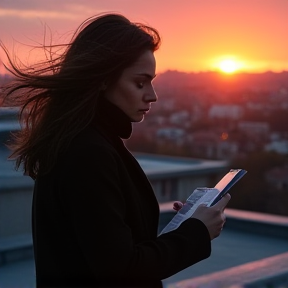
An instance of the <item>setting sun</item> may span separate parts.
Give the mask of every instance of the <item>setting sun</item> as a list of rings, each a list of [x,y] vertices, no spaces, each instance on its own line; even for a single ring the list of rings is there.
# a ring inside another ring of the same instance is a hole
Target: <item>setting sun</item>
[[[223,56],[215,58],[211,61],[213,69],[221,72],[227,74],[231,74],[235,73],[248,69],[247,65],[246,65],[245,61],[239,59],[239,58],[235,56],[231,56],[225,55],[227,56]]]
[[[222,72],[230,74],[230,73],[234,73],[235,72],[240,68],[240,64],[235,61],[236,60],[228,59],[224,59],[226,60],[222,60],[219,64],[219,68]]]

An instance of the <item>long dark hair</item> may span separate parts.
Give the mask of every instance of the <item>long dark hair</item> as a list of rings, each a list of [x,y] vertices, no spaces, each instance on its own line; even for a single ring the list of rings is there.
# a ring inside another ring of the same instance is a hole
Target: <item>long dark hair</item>
[[[123,70],[132,64],[146,50],[156,51],[160,44],[160,36],[154,28],[138,23],[133,23],[123,16],[118,14],[103,14],[88,19],[81,24],[73,36],[69,44],[65,44],[65,52],[57,56],[51,51],[58,46],[52,45],[43,47],[46,51],[50,51],[50,58],[46,61],[24,69],[15,64],[4,45],[0,44],[9,59],[10,68],[6,67],[17,79],[4,88],[4,97],[20,107],[19,118],[23,128],[15,134],[14,140],[10,146],[12,153],[10,157],[16,159],[16,168],[23,164],[24,172],[34,178],[38,175],[38,171],[42,174],[48,173],[53,168],[60,153],[64,152],[71,141],[77,134],[90,124],[95,114],[99,94],[103,84],[113,84],[120,76]]]

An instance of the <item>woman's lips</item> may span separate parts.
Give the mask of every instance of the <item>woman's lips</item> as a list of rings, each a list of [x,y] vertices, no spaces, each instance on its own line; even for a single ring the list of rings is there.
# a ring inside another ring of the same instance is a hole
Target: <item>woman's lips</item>
[[[150,109],[151,108],[147,108],[145,109],[140,109],[139,111],[144,113],[148,113]]]

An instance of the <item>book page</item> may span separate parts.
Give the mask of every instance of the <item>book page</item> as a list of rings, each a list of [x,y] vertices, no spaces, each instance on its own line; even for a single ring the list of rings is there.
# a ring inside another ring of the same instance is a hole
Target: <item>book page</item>
[[[195,189],[192,193],[187,199],[184,205],[177,213],[164,229],[163,229],[159,235],[163,234],[176,229],[180,226],[182,222],[186,220],[192,216],[196,209],[200,204],[204,204],[209,207],[217,203],[233,185],[239,181],[248,171],[241,169],[231,169],[216,185],[214,188],[199,188]]]
[[[200,204],[204,204],[208,206],[214,201],[215,197],[219,194],[219,190],[215,188],[208,188],[204,187],[206,188],[198,188],[194,190],[192,194],[188,197],[186,202],[183,207],[182,207],[168,224],[161,232],[159,235],[163,234],[176,229],[181,225],[181,223],[191,217],[197,208]]]

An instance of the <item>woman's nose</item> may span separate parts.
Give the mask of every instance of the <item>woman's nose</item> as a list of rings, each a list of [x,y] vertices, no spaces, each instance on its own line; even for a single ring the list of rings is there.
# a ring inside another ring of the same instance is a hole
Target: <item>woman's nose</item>
[[[150,91],[145,94],[145,101],[148,102],[156,102],[158,99],[158,97],[153,87],[151,87]]]

